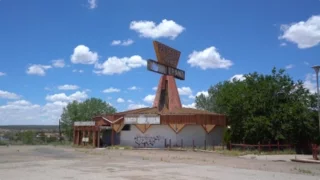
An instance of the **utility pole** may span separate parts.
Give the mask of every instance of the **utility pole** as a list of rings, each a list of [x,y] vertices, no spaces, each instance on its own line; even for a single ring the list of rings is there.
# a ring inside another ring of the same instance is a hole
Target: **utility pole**
[[[317,65],[312,67],[315,71],[316,75],[317,87],[317,106],[318,110],[319,126],[319,137],[320,135],[320,101],[319,86],[319,75],[320,65]]]

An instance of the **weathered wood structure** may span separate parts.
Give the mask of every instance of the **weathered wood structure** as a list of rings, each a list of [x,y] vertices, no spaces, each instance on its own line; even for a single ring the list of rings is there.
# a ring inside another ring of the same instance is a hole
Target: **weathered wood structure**
[[[194,141],[198,142],[209,141],[218,144],[222,141],[223,127],[227,126],[227,120],[225,115],[210,112],[196,109],[182,107],[175,80],[175,78],[183,80],[185,75],[183,70],[176,69],[180,55],[180,52],[154,40],[154,46],[158,60],[157,65],[152,61],[148,62],[148,68],[149,70],[163,74],[160,79],[155,99],[152,107],[126,111],[109,115],[104,115],[93,117],[92,122],[76,122],[74,125],[74,144],[80,145],[91,144],[95,147],[110,145],[122,145],[152,147],[166,147],[165,143],[167,139],[176,144],[181,141],[181,147],[184,140],[186,146],[193,144],[194,146]]]

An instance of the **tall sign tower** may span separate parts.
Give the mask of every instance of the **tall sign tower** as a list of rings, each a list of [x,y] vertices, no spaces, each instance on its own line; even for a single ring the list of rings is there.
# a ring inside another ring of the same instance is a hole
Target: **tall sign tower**
[[[148,64],[147,66],[148,70],[162,74],[161,78],[160,78],[155,99],[154,98],[153,107],[157,107],[159,111],[166,109],[170,111],[175,111],[173,110],[182,108],[180,98],[176,84],[175,78],[182,80],[186,79],[185,78],[185,72],[182,70],[176,68],[178,64],[181,52],[161,43],[157,41],[153,41],[154,48],[157,57],[157,61],[152,60],[148,60]]]

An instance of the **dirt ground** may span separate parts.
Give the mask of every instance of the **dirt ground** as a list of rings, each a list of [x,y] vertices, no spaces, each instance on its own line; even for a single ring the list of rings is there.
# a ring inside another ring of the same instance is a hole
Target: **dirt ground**
[[[221,179],[225,180],[242,179],[249,180],[257,179],[261,180],[272,179],[285,180],[283,179],[320,180],[320,165],[290,162],[269,161],[263,160],[224,156],[216,153],[194,152],[167,151],[163,150],[118,150],[96,149],[85,149],[55,146],[11,146],[9,147],[0,147],[0,180],[27,180],[60,179],[98,180],[103,179],[131,180],[168,179],[186,180],[187,179],[197,180],[208,179]]]

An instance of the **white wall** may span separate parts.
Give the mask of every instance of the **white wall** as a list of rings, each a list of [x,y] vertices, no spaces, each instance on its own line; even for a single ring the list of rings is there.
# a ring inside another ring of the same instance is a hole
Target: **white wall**
[[[167,125],[152,125],[144,134],[132,124],[130,131],[121,131],[120,138],[120,145],[127,146],[140,147],[144,147],[163,148],[165,143],[165,138],[168,145],[171,138],[171,145],[174,146],[176,145],[181,146],[181,139],[183,139],[183,147],[191,147],[194,139],[195,146],[202,147],[204,146],[204,141],[207,140],[207,146],[212,146],[213,142],[216,145],[221,143],[222,137],[222,127],[216,127],[213,131],[208,134],[205,131],[200,125],[187,125],[177,134]]]

